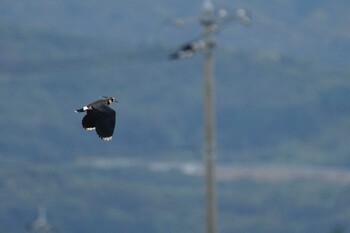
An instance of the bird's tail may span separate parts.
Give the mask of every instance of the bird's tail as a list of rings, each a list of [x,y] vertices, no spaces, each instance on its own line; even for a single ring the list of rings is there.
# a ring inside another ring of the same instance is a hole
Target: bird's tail
[[[84,109],[82,108],[75,110],[76,113],[84,112]]]

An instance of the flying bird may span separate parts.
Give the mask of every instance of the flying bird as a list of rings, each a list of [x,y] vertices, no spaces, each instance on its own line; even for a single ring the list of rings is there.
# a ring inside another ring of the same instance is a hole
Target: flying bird
[[[85,106],[82,108],[75,110],[75,113],[86,112],[86,114],[82,120],[82,125],[84,129],[90,131],[95,129],[97,134],[102,140],[109,141],[112,139],[115,126],[116,117],[116,113],[113,109],[108,106],[114,102],[119,102],[113,97],[102,97],[102,98]]]
[[[170,59],[181,59],[191,57],[197,53],[202,51],[206,48],[206,44],[204,40],[198,40],[196,41],[192,41],[183,45],[176,51],[169,56]]]

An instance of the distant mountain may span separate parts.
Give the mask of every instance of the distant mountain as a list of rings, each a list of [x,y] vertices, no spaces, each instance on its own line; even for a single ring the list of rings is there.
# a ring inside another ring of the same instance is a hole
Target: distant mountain
[[[72,35],[80,35],[101,39],[110,39],[117,43],[118,41],[128,46],[134,46],[147,43],[154,45],[161,43],[166,45],[173,44],[179,44],[192,39],[200,35],[200,29],[195,20],[189,25],[179,30],[169,26],[169,20],[176,17],[190,18],[195,19],[200,13],[201,1],[182,2],[170,0],[166,1],[155,0],[141,3],[137,1],[84,1],[80,0],[64,1],[58,1],[42,4],[42,1],[17,1],[5,0],[0,2],[0,21],[29,29],[34,28],[56,30],[61,33]],[[241,0],[233,1],[222,0],[214,2],[217,9],[224,8],[231,12],[238,7],[247,7],[253,14],[253,24],[251,28],[247,29],[232,23],[219,37],[222,46],[249,49],[253,51],[270,51],[297,56],[303,59],[316,59],[328,63],[347,65],[349,59],[350,49],[348,25],[350,21],[347,10],[350,6],[349,2],[345,0],[332,1],[320,0],[310,0],[306,1],[298,0],[274,1],[269,2],[256,0],[246,1]]]

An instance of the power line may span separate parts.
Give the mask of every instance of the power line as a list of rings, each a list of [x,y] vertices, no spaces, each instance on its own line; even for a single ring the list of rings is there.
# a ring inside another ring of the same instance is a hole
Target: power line
[[[35,73],[60,72],[65,71],[72,71],[82,69],[88,69],[104,67],[108,66],[128,63],[147,62],[161,62],[166,61],[169,56],[168,54],[174,51],[174,46],[165,46],[157,44],[157,45],[153,47],[149,45],[143,49],[115,51],[94,54],[82,56],[68,56],[57,58],[49,58],[45,57],[28,60],[9,61],[4,59],[0,59],[0,73],[28,74]],[[182,46],[178,51],[179,55],[172,54],[172,57],[177,59],[192,56],[199,52],[203,52],[205,48],[205,44],[203,42],[203,33]],[[233,21],[242,21],[249,22],[251,21],[244,18],[249,16],[244,16],[242,20],[237,15],[222,14],[217,20],[221,23],[220,28],[215,25],[212,32],[217,35]],[[174,20],[171,24],[180,27],[189,22],[193,23],[193,17],[191,21],[178,19]],[[240,15],[245,15],[241,11]],[[236,10],[238,13],[240,8]],[[247,10],[241,10],[244,12]]]
[[[167,56],[174,48],[165,48],[159,47],[157,48],[150,48],[143,51],[142,50],[123,52],[112,52],[108,53],[96,54],[89,56],[76,56],[72,57],[52,58],[51,59],[45,58],[40,59],[26,60],[15,62],[0,62],[0,73],[27,73],[56,72],[63,71],[80,69],[82,68],[87,69],[118,64],[133,62],[159,62],[167,60]]]

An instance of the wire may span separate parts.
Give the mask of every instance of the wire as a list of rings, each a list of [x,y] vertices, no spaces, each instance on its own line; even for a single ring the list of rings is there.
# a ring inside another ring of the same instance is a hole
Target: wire
[[[127,52],[113,52],[101,54],[97,54],[87,57],[68,57],[52,59],[39,59],[28,61],[23,61],[13,64],[7,64],[3,62],[0,66],[0,73],[30,73],[53,72],[79,69],[83,68],[88,69],[104,66],[114,65],[123,63],[134,62],[157,62],[166,61],[169,53],[175,50],[174,49],[158,48],[154,48],[143,51]]]

